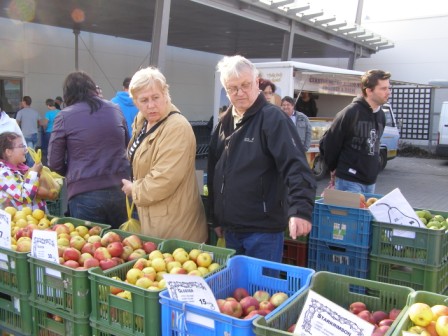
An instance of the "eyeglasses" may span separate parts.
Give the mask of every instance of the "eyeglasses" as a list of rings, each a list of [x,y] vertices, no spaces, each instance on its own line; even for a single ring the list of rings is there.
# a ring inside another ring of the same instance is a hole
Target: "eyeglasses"
[[[14,149],[15,148],[19,148],[23,149],[27,148],[27,145],[22,144],[17,146],[11,147]]]
[[[248,82],[250,83],[244,83],[239,87],[235,86],[227,88],[226,87],[226,92],[230,95],[236,95],[239,91],[240,90],[246,93],[247,93],[247,91],[251,89],[252,85],[252,82]]]

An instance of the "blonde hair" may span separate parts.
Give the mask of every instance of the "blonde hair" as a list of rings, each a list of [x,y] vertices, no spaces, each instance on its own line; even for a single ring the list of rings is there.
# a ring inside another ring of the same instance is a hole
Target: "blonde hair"
[[[231,77],[240,77],[241,73],[248,70],[252,72],[254,81],[258,76],[259,72],[253,63],[252,63],[247,59],[239,55],[233,56],[225,56],[217,65],[217,71],[220,72],[220,78],[221,84],[225,87],[227,80]]]
[[[147,67],[136,72],[132,78],[129,87],[129,94],[134,101],[139,92],[145,89],[157,87],[161,90],[167,99],[168,103],[171,104],[171,98],[169,92],[169,85],[167,84],[165,76],[155,67]]]

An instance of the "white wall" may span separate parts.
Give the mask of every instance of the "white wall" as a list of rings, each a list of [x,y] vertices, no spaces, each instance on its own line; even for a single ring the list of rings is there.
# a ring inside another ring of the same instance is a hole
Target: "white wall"
[[[45,100],[62,94],[62,84],[67,74],[75,69],[75,37],[72,30],[27,23],[0,18],[0,43],[2,52],[0,58],[0,76],[23,78],[23,94],[31,96],[33,100],[32,106],[42,114],[46,111]],[[134,74],[139,68],[149,65],[150,43],[143,42],[89,33],[81,32],[79,40],[79,69],[88,72],[101,88],[106,99],[111,99],[117,90],[121,90],[123,79]],[[208,120],[212,114],[214,76],[216,64],[222,56],[213,54],[172,47],[167,47],[166,64],[164,73],[170,86],[170,91],[173,101],[189,120]]]

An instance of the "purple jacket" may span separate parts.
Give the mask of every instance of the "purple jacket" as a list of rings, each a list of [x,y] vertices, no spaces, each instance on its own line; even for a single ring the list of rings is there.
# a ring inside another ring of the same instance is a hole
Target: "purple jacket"
[[[108,188],[122,185],[121,178],[130,179],[130,167],[127,157],[126,151],[128,135],[125,120],[118,106],[106,100],[102,100],[102,106],[96,111],[91,113],[90,108],[86,103],[80,102],[65,108],[59,113],[55,119],[48,150],[48,164],[49,168],[64,176],[66,180],[69,199],[78,194],[90,191]]]

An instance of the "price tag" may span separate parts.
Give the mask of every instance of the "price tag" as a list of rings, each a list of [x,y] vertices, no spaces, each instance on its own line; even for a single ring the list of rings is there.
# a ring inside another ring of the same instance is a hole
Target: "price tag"
[[[58,263],[59,265],[59,259],[57,243],[57,232],[53,231],[41,230],[34,230],[33,233],[31,249],[31,256],[40,259],[51,262]]]
[[[349,311],[311,290],[309,290],[308,296],[295,328],[294,334],[302,336],[316,335],[339,336],[353,335],[362,336],[371,336],[374,329],[374,325],[360,318]]]
[[[202,277],[198,276],[174,274],[165,274],[164,278],[166,281],[166,286],[172,299],[184,302],[217,312],[220,311],[213,293],[208,285]],[[204,325],[210,328],[214,328],[214,320],[195,314],[187,312],[187,320],[195,323]]]
[[[0,247],[2,248],[11,249],[11,215],[7,212],[3,210],[0,209]]]

